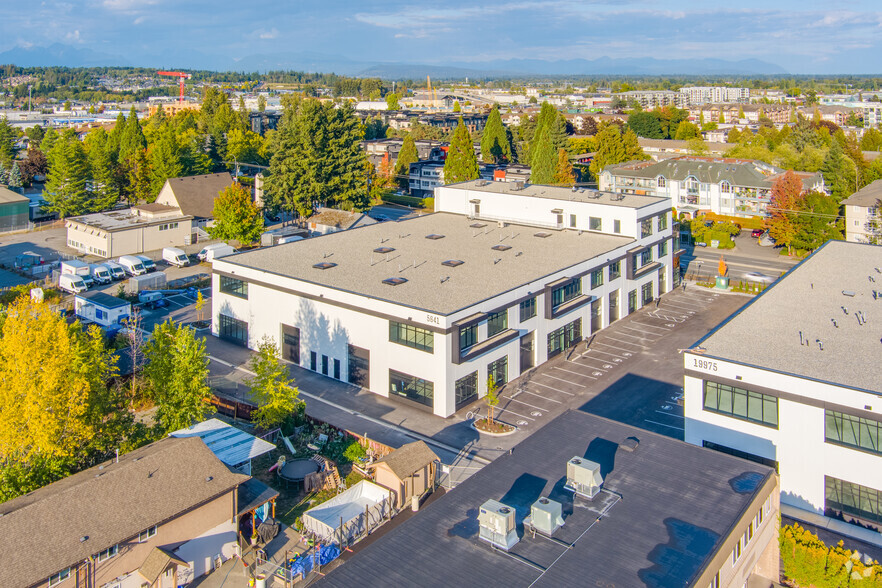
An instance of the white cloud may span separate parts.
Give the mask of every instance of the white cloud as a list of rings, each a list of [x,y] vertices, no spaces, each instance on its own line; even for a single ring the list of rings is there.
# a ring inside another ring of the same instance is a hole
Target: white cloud
[[[146,16],[140,16],[135,19],[134,20],[132,24],[135,25],[139,25],[143,23],[147,20]]]
[[[268,31],[262,30],[258,31],[259,35],[258,35],[260,39],[274,39],[278,37],[279,31],[275,28],[273,28]]]
[[[78,43],[82,43],[79,30],[76,30],[69,32],[65,35],[65,39],[67,42]]]
[[[101,0],[101,5],[108,10],[126,13],[132,13],[141,11],[141,10],[155,5],[159,3],[159,0]]]

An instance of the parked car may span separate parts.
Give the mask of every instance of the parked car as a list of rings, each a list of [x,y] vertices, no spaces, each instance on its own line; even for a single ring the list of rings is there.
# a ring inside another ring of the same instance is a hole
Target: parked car
[[[765,229],[754,229],[751,234],[752,238],[760,238],[765,233]]]
[[[758,282],[764,284],[768,284],[774,282],[777,278],[763,274],[759,272],[749,272],[744,275],[746,279],[754,282]]]

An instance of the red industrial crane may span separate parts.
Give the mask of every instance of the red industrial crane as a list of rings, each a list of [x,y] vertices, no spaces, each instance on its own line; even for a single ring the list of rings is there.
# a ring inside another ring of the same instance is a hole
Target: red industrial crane
[[[181,72],[159,71],[158,75],[177,77],[179,78],[179,102],[184,102],[185,80],[192,78],[191,74]]]

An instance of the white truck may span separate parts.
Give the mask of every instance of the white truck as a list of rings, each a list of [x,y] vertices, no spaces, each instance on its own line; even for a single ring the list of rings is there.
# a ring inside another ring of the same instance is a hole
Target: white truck
[[[91,268],[90,264],[76,259],[65,261],[61,262],[61,273],[64,274],[75,275],[81,277],[87,288],[94,286],[95,283],[91,275]]]
[[[156,271],[156,266],[154,261],[149,257],[142,255],[134,256],[140,259],[145,269],[148,273],[151,272]]]
[[[197,254],[197,258],[201,261],[211,262],[215,259],[227,256],[235,253],[235,249],[231,246],[225,243],[219,243],[217,244],[207,245]]]
[[[76,294],[84,292],[88,289],[83,277],[79,275],[71,273],[62,273],[59,278],[59,283],[58,285],[60,289],[69,293]]]
[[[129,276],[138,276],[146,273],[146,269],[141,261],[138,257],[130,255],[124,255],[119,258],[118,262]]]
[[[111,261],[106,261],[103,265],[108,268],[111,275],[114,280],[119,280],[124,279],[126,275],[125,271],[122,266],[115,262]]]
[[[93,279],[100,284],[107,284],[111,282],[113,278],[108,267],[102,264],[91,264],[91,274]]]
[[[189,258],[183,250],[178,248],[164,248],[162,251],[162,259],[171,265],[182,267],[188,266],[190,263]]]

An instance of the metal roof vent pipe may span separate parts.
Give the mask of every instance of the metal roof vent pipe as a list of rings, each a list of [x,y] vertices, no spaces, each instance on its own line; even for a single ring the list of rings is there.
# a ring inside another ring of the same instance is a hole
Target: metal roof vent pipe
[[[817,342],[819,346],[819,350],[822,351],[824,350],[823,341],[819,339],[816,339],[816,344]]]

